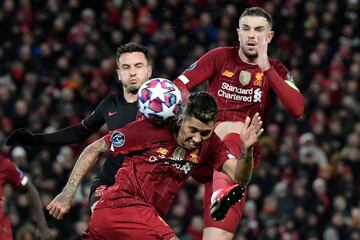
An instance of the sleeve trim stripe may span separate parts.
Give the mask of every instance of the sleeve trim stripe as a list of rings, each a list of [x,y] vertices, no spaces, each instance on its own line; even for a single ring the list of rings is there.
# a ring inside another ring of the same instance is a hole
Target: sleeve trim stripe
[[[81,124],[87,131],[91,131],[93,130],[85,126],[84,121],[83,119],[81,122]]]
[[[25,176],[21,179],[21,183],[24,187],[28,182],[29,180],[27,176]]]
[[[189,83],[190,80],[184,75],[181,75],[177,78],[181,79],[179,80],[185,84]]]
[[[298,91],[299,93],[299,90],[294,83],[289,80],[285,80],[285,83],[292,88]]]

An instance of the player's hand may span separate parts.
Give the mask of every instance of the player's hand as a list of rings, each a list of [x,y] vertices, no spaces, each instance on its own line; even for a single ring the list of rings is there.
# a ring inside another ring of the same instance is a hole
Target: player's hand
[[[271,65],[270,64],[268,54],[268,42],[265,35],[261,35],[257,40],[257,45],[258,49],[257,50],[258,54],[257,63],[259,67],[263,72],[270,68]]]
[[[38,228],[38,232],[37,234],[39,238],[39,239],[44,240],[53,240],[54,238],[51,231],[48,227],[49,226],[45,225],[43,226],[42,226]]]
[[[241,140],[246,148],[251,148],[259,139],[264,130],[262,127],[262,122],[259,113],[256,113],[251,120],[250,117],[246,117],[244,124],[240,132],[240,136]]]
[[[29,131],[23,128],[19,128],[19,129],[14,130],[6,140],[6,145],[21,144],[25,145],[27,144],[31,144],[33,140],[34,137],[32,133]]]
[[[63,191],[59,194],[48,204],[47,209],[48,210],[50,215],[59,220],[61,220],[66,213],[70,210],[73,197],[74,196],[69,194],[64,191]]]

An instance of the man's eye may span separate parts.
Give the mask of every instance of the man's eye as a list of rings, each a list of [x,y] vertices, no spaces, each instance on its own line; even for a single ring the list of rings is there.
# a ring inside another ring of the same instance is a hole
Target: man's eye
[[[210,135],[211,131],[205,131],[201,133],[202,138],[203,137],[206,137]]]

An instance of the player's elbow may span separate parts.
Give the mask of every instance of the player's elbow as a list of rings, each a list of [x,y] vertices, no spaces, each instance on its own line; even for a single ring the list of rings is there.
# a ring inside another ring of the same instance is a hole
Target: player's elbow
[[[297,118],[301,117],[304,113],[304,100],[302,96],[301,97],[296,103],[291,106],[289,106],[288,111],[291,115],[292,117]]]
[[[302,116],[304,113],[304,107],[302,107],[304,106],[300,107],[297,109],[295,109],[293,113],[292,112],[292,116],[295,118],[298,118]]]

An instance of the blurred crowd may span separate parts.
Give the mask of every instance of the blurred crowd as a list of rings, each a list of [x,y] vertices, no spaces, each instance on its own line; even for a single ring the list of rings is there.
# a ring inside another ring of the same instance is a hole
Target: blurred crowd
[[[250,183],[244,215],[235,239],[328,240],[360,240],[360,51],[359,0],[271,0],[267,1],[247,0],[131,0],[1,0],[0,5],[0,140],[1,154],[10,158],[18,167],[27,172],[40,192],[44,207],[62,189],[78,155],[85,146],[106,133],[105,127],[81,145],[42,147],[8,147],[2,143],[15,128],[23,127],[35,132],[49,132],[77,123],[91,112],[105,96],[120,89],[115,73],[115,52],[118,45],[131,41],[139,43],[149,47],[155,69],[153,76],[173,79],[205,52],[217,46],[237,45],[236,29],[240,14],[246,6],[261,6],[273,15],[275,36],[269,47],[270,56],[281,60],[288,67],[305,98],[305,115],[299,119],[291,119],[279,105],[270,113],[261,142],[261,152],[260,163]],[[202,222],[202,186],[190,179],[179,193],[167,220],[182,240],[201,240]],[[87,204],[90,183],[101,162],[86,177],[78,192],[72,209],[61,222],[48,217],[49,225],[57,239],[77,240],[86,228],[89,211]],[[6,211],[13,225],[16,239],[33,239],[36,231],[29,204],[23,194],[5,187],[5,201]]]

